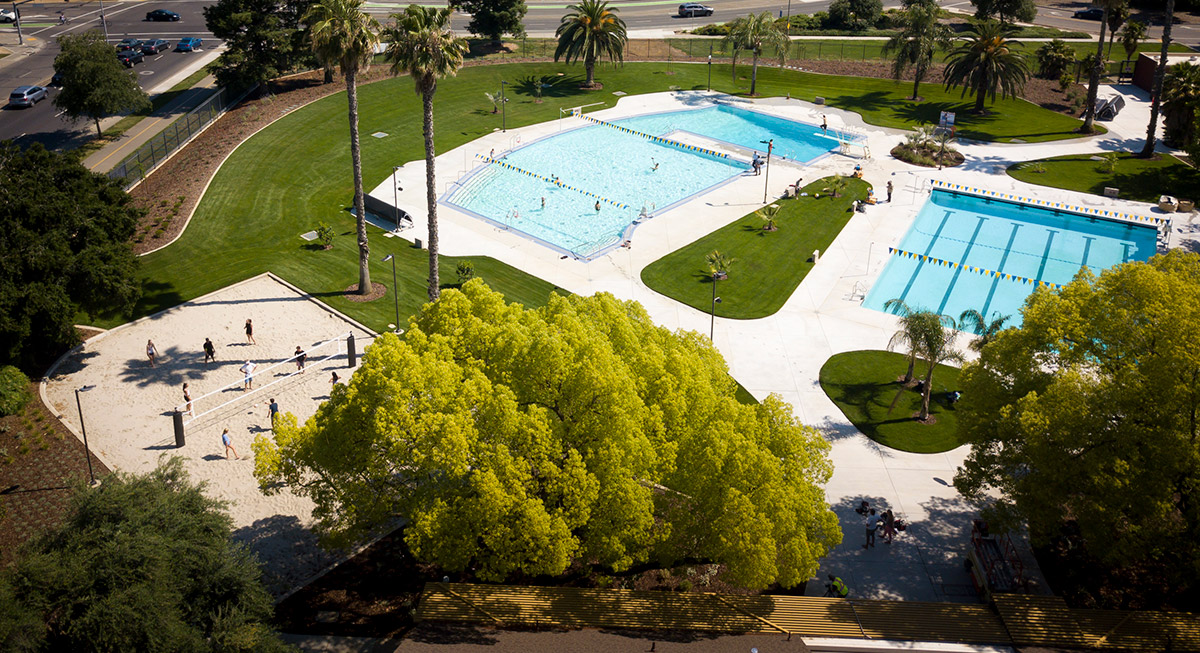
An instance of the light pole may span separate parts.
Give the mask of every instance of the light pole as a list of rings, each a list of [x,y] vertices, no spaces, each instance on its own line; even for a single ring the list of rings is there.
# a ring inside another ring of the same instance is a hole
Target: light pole
[[[100,0],[100,20],[105,36],[106,43],[109,39],[108,24],[105,18],[103,0]]]
[[[392,265],[393,279],[393,294],[395,310],[395,324],[391,325],[395,330],[398,334],[400,330],[399,324],[398,293],[396,270],[394,255],[389,254],[382,260],[385,262],[391,261]]]
[[[95,478],[92,464],[90,458],[90,449],[88,442],[84,420],[81,406],[80,393],[88,391],[94,388],[94,386],[85,385],[76,389],[75,393],[80,421],[80,425],[85,447],[85,456],[89,473],[90,485],[95,486],[97,483]]]
[[[766,168],[765,174],[763,203],[765,204],[767,201],[769,178],[769,168],[773,146],[773,139],[761,141],[760,142],[768,145],[767,151]]]
[[[501,96],[502,118],[502,132],[506,132],[506,105],[507,101],[505,89],[507,82],[503,80],[501,82]]]
[[[17,30],[19,45],[23,45],[23,38],[19,9],[15,0],[12,4],[14,17],[14,22]]]
[[[394,204],[395,212],[395,230],[398,234],[400,230],[400,210],[398,204],[398,191],[401,190],[396,179],[396,175],[401,166],[394,166],[393,169]]]
[[[712,279],[713,291],[712,303],[710,309],[710,342],[713,341],[715,326],[715,305],[721,303],[721,298],[716,295],[717,276],[714,274]]]
[[[789,37],[790,35],[790,10],[791,0],[788,0],[787,16],[786,27]]]
[[[708,64],[707,68],[708,74],[708,81],[706,85],[706,91],[711,91],[711,76],[712,54],[712,46],[710,43],[710,51],[708,57]]]

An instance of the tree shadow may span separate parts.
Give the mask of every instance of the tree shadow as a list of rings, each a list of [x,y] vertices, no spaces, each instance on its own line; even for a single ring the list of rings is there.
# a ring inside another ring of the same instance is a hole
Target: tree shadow
[[[829,99],[829,103],[842,109],[854,111],[861,113],[880,111],[889,107],[893,107],[897,104],[896,100],[890,93],[883,91],[875,91],[859,95],[844,95]],[[935,112],[935,123],[937,114]]]
[[[538,86],[540,85],[542,98],[559,98],[580,95],[587,91],[580,88],[585,78],[580,75],[562,75],[548,74],[546,75],[529,75],[519,79],[511,85],[514,91],[531,98],[536,97]]]
[[[491,627],[475,624],[427,622],[420,623],[405,635],[405,639],[431,645],[441,645],[452,646],[465,645],[488,646],[500,644],[499,638],[495,635],[496,629]]]
[[[244,544],[258,556],[264,575],[264,582],[272,593],[276,594],[291,587],[332,562],[336,556],[319,548],[316,535],[303,526],[295,515],[275,515],[254,521],[251,525],[236,529],[232,535],[234,540]]]

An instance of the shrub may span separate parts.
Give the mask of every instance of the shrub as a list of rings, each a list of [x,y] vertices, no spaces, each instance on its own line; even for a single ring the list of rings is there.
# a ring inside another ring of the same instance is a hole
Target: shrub
[[[1101,167],[1102,171],[1106,173],[1115,173],[1118,161],[1118,154],[1115,152],[1108,152],[1100,156],[1103,160]]]
[[[729,26],[726,24],[709,24],[692,31],[692,34],[710,36],[725,36],[729,34]]]
[[[1068,70],[1059,77],[1058,84],[1061,91],[1066,92],[1074,83],[1074,77]]]
[[[833,28],[846,29],[854,31],[864,31],[876,25],[882,14],[882,0],[834,0],[828,11],[830,23]]]
[[[0,369],[0,416],[14,415],[20,413],[33,397],[29,389],[30,381],[28,377],[16,367],[6,366]]]
[[[460,284],[464,284],[475,276],[475,273],[473,265],[470,261],[460,261],[456,267],[456,273]]]
[[[1036,54],[1038,65],[1038,76],[1048,79],[1060,79],[1076,61],[1075,49],[1060,39],[1053,39],[1037,49]]]
[[[335,233],[332,227],[326,223],[319,222],[316,231],[318,239],[326,250],[331,249],[333,246],[334,237]]]

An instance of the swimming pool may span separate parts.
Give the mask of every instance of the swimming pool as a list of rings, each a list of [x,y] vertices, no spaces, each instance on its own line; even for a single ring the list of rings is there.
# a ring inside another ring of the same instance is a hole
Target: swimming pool
[[[957,319],[966,309],[975,309],[990,320],[997,314],[1010,316],[1007,327],[1021,324],[1020,310],[1027,296],[1041,284],[1068,284],[1084,264],[1096,273],[1123,262],[1148,260],[1157,250],[1157,228],[1144,225],[998,199],[935,189],[868,293],[863,305],[882,312],[887,301],[898,297],[911,308],[931,310]]]
[[[644,216],[658,215],[699,194],[713,189],[748,171],[751,150],[765,151],[759,141],[775,138],[775,153],[796,161],[810,161],[839,146],[837,140],[822,135],[819,127],[726,105],[645,115],[559,133],[524,145],[502,157],[501,163],[483,163],[442,198],[443,202],[504,228],[515,230],[555,249],[588,260],[629,239],[634,225]],[[723,152],[714,154],[694,147],[680,146],[695,136]],[[670,140],[650,140],[647,135]]]

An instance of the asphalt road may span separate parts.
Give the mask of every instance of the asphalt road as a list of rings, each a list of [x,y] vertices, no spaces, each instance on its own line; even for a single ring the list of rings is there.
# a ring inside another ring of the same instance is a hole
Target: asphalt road
[[[26,46],[10,48],[15,53],[0,60],[0,91],[6,94],[20,85],[46,85],[53,73],[53,61],[59,50],[55,40],[62,35],[100,28],[98,1],[82,3],[72,1],[53,4],[21,4],[22,28]],[[109,42],[114,43],[128,37],[141,39],[164,38],[174,45],[182,36],[203,37],[205,49],[220,45],[205,28],[201,10],[210,0],[171,0],[166,2],[106,2],[104,6]],[[72,148],[87,140],[95,131],[94,123],[84,120],[73,124],[49,101],[44,101],[31,108],[19,109],[5,105],[0,112],[0,140],[15,139],[22,145],[39,142],[51,148]],[[146,57],[145,62],[133,67],[143,88],[150,90],[195,63],[195,54],[168,51]],[[180,14],[179,22],[149,22],[145,20],[146,13],[157,8],[165,8]],[[5,44],[16,43],[13,26],[4,25]],[[71,21],[64,25],[57,24],[60,10]],[[58,90],[50,87],[51,99]]]

